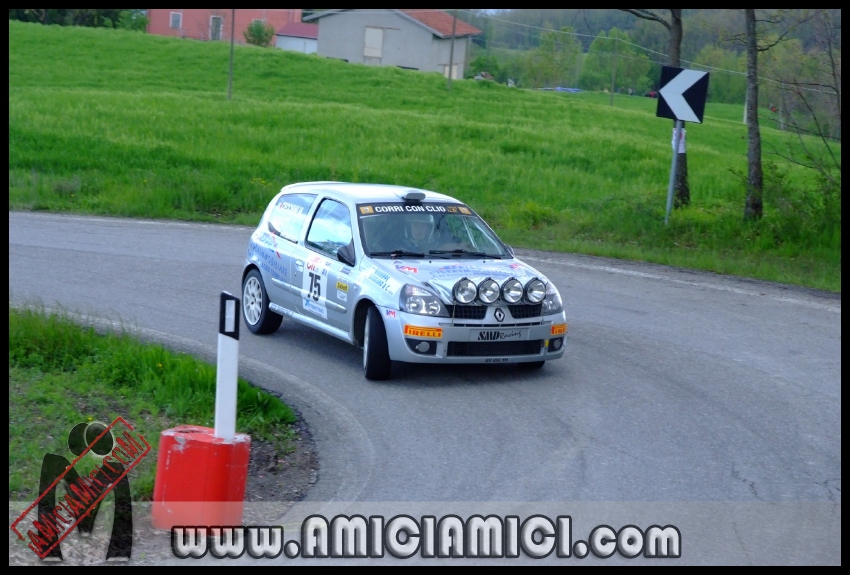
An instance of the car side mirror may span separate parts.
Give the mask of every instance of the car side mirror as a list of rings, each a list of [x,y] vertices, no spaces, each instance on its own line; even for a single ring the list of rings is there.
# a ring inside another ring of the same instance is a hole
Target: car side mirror
[[[354,249],[353,242],[350,243],[340,248],[337,252],[337,257],[339,261],[349,266],[355,266],[355,253]]]

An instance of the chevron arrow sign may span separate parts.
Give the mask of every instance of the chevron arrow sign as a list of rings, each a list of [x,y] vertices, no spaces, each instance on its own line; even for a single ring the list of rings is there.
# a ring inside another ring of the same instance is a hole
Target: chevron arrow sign
[[[706,100],[709,73],[701,71],[663,66],[661,76],[658,102],[656,116],[660,117],[689,122],[702,123],[704,109]]]

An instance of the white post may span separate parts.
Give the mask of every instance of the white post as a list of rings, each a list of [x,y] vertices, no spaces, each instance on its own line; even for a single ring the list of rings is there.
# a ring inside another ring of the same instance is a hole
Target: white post
[[[220,316],[218,342],[214,433],[215,437],[231,441],[235,437],[238,366],[239,312],[240,300],[227,292],[222,292],[220,302]]]

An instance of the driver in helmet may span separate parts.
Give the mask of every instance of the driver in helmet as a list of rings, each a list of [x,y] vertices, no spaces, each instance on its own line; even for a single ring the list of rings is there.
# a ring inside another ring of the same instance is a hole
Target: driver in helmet
[[[404,239],[405,249],[409,251],[420,252],[427,254],[433,247],[432,242],[435,227],[434,216],[426,213],[415,213],[405,215],[405,220]]]

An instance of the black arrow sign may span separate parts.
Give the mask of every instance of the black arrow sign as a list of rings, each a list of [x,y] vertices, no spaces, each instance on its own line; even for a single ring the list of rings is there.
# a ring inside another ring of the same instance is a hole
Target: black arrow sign
[[[661,76],[656,116],[665,118],[698,123],[702,123],[708,84],[708,72],[663,66]]]

